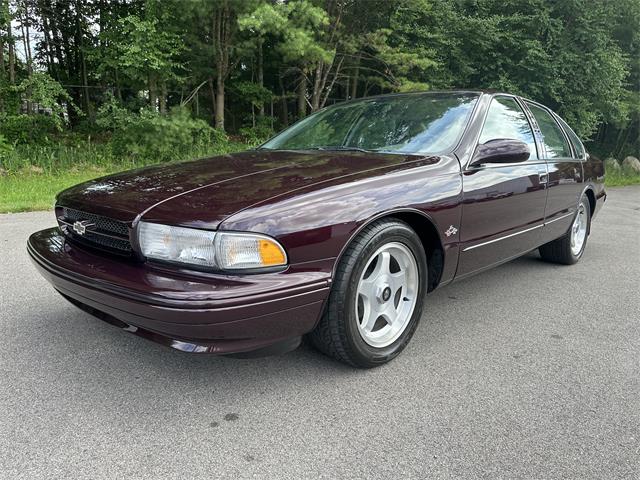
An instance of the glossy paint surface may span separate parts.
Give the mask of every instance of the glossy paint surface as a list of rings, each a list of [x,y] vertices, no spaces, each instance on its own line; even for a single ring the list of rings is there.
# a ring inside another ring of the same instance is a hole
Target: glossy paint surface
[[[43,275],[67,297],[120,320],[172,340],[216,341],[205,350],[219,352],[244,351],[308,332],[316,324],[329,291],[334,270],[349,242],[369,223],[384,216],[402,215],[421,225],[431,225],[435,236],[429,248],[441,249],[443,261],[435,280],[439,285],[467,276],[529,251],[567,232],[583,191],[594,197],[596,213],[605,198],[603,162],[588,156],[584,159],[547,159],[537,131],[536,143],[541,157],[523,161],[524,155],[515,151],[512,163],[502,157],[499,163],[474,162],[479,150],[478,140],[492,95],[482,94],[461,141],[452,152],[436,156],[336,151],[275,151],[257,150],[179,164],[141,169],[91,181],[60,193],[58,205],[121,220],[129,225],[132,244],[136,248],[136,226],[140,220],[204,229],[259,232],[276,238],[286,249],[290,264],[283,271],[243,275],[193,271],[182,267],[117,257],[72,243],[55,229],[38,232],[29,239],[29,252]]]
[[[544,222],[547,193],[545,185],[540,183],[540,174],[545,172],[545,163],[537,161],[530,163],[519,163],[504,165],[492,165],[477,169],[472,168],[466,171],[463,176],[464,186],[463,227],[460,240],[461,251],[457,275],[462,276],[494,265],[505,259],[526,253],[540,244],[541,236],[540,228],[535,228]]]

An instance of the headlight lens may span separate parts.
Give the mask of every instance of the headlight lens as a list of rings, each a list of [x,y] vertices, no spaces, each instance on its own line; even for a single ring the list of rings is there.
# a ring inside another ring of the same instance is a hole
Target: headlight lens
[[[275,240],[263,235],[247,233],[216,232],[144,222],[139,222],[138,227],[138,239],[142,254],[147,258],[165,261],[182,263],[226,270],[251,269],[287,265],[286,253],[281,245]]]
[[[215,232],[194,229],[184,228],[144,222],[138,224],[139,242],[142,253],[145,257],[159,260],[177,262],[205,266],[215,266]]]

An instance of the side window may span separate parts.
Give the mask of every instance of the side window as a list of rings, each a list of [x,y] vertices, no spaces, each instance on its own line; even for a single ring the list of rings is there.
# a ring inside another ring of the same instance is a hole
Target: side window
[[[545,146],[547,154],[547,158],[572,158],[571,150],[569,144],[560,127],[548,111],[536,105],[531,104],[527,104],[537,122],[543,137],[543,142]]]
[[[534,137],[529,123],[523,111],[515,100],[509,97],[496,97],[491,102],[479,141],[481,143],[496,139],[517,139],[522,141],[528,145],[530,150],[530,159],[537,159],[538,157]]]
[[[583,145],[579,138],[575,133],[568,125],[565,121],[558,117],[559,121],[565,132],[569,138],[574,148],[574,153],[575,151],[576,158],[583,159],[585,158],[585,150]]]

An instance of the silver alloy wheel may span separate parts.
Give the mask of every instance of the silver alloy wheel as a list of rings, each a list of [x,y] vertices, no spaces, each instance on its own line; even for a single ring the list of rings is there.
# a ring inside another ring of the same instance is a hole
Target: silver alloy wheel
[[[578,256],[582,250],[586,237],[588,221],[588,217],[585,205],[581,202],[578,207],[577,213],[571,228],[571,235],[570,239],[571,247],[571,251],[574,256]]]
[[[417,262],[411,250],[403,244],[398,242],[390,242],[382,246],[371,255],[358,282],[355,306],[355,311],[358,330],[363,340],[372,347],[383,348],[393,343],[404,331],[408,325],[415,309],[419,287],[419,279]]]

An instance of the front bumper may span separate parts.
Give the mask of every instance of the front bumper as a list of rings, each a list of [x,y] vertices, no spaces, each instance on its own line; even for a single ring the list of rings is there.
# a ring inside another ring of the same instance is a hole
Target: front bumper
[[[330,285],[330,265],[320,262],[316,265],[305,264],[303,269],[290,266],[285,272],[256,275],[232,276],[185,271],[133,262],[105,255],[69,242],[56,228],[35,232],[28,240],[27,248],[33,262],[40,272],[62,295],[87,312],[138,335],[183,351],[222,354],[262,351],[274,354],[274,347],[295,348],[300,337],[313,329],[321,313]]]

